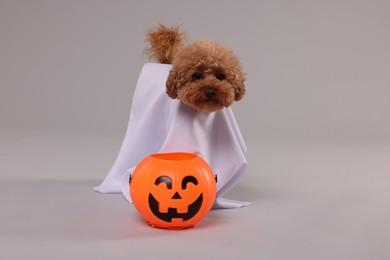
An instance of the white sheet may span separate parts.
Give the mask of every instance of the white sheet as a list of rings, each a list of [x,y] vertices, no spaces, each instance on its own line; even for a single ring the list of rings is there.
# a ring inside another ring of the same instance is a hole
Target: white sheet
[[[103,193],[123,193],[126,199],[131,202],[129,187],[129,177],[139,162],[144,158],[153,153],[175,152],[190,152],[198,154],[209,164],[214,173],[218,175],[217,192],[217,198],[212,208],[233,208],[245,206],[249,202],[226,200],[219,197],[235,185],[244,172],[247,166],[245,155],[247,149],[237,124],[231,108],[227,108],[213,113],[198,112],[178,100],[171,99],[166,95],[165,83],[172,65],[146,63],[142,70],[135,90],[127,132],[118,155],[111,169],[101,184],[94,189]]]

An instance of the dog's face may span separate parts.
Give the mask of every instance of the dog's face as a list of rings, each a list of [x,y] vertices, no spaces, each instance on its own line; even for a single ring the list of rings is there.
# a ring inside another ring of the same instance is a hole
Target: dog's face
[[[198,111],[209,112],[214,112],[229,106],[235,101],[240,100],[245,93],[244,78],[240,63],[232,51],[215,42],[207,41],[198,41],[181,50],[176,56],[173,61],[173,66],[169,74],[166,87],[168,96],[174,99],[177,98],[186,104],[191,106]]]

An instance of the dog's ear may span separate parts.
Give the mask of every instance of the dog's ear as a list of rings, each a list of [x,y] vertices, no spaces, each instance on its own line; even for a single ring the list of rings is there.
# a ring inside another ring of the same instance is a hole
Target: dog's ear
[[[242,99],[245,94],[246,90],[245,91],[245,87],[243,83],[241,84],[237,86],[236,85],[235,92],[235,101],[238,101]]]
[[[238,101],[242,99],[245,94],[246,90],[244,82],[244,76],[242,72],[240,72],[235,80],[233,84],[234,85],[235,97],[235,101]]]
[[[173,68],[170,71],[166,84],[166,91],[168,96],[173,99],[176,99],[178,95],[177,94],[178,75],[177,69]]]

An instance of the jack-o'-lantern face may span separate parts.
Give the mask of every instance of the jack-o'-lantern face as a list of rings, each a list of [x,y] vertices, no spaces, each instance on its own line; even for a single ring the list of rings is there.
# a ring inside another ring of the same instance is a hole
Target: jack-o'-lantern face
[[[168,222],[172,222],[172,219],[181,219],[186,222],[197,214],[201,207],[203,202],[203,194],[198,188],[198,180],[193,176],[185,176],[181,182],[181,186],[173,187],[172,179],[167,176],[159,176],[156,180],[154,184],[157,188],[151,190],[155,191],[149,194],[149,206],[153,214],[160,219]],[[159,200],[154,197],[155,195]]]
[[[215,199],[216,191],[216,179],[209,166],[199,157],[193,154],[181,153],[172,153],[168,154],[160,154],[152,155],[146,158],[138,165],[131,178],[130,187],[131,195],[134,205],[143,217],[153,226],[174,229],[184,228],[194,226],[196,222],[205,216],[210,209]]]

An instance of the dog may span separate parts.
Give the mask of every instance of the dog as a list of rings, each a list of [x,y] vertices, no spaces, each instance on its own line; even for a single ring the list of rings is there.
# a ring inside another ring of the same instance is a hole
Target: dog
[[[241,100],[245,94],[246,89],[244,84],[245,76],[239,60],[231,50],[216,42],[209,40],[201,40],[195,41],[189,45],[185,45],[186,37],[184,32],[180,32],[179,27],[168,27],[160,24],[151,30],[146,34],[146,39],[150,46],[146,51],[150,58],[156,59],[159,63],[168,64],[172,64],[172,69],[170,70],[166,84],[166,91],[168,96],[173,99],[178,99],[198,111],[205,112],[214,112],[230,106],[236,101]]]

